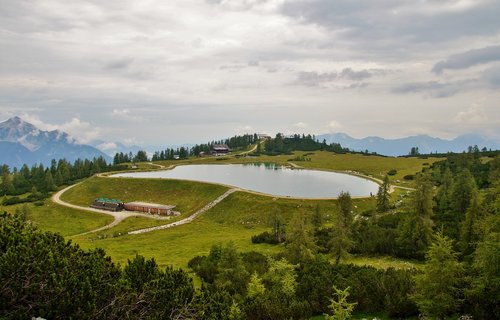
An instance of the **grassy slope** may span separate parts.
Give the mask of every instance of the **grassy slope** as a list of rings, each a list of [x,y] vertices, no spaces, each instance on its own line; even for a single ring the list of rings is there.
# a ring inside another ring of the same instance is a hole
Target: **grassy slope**
[[[180,211],[182,216],[188,215],[203,207],[208,202],[216,198],[228,189],[222,186],[191,182],[161,179],[112,178],[102,178],[94,177],[87,180],[83,183],[69,190],[62,195],[61,199],[67,202],[83,206],[88,206],[95,198],[102,197],[120,199],[125,202],[134,201],[140,201],[172,205],[176,206],[175,210]]]
[[[35,206],[32,204],[28,204],[29,211],[28,218],[33,224],[46,231],[57,232],[64,236],[69,236],[79,234],[91,230],[99,228],[112,222],[114,218],[109,215],[72,209],[52,203],[51,201],[46,200],[44,206]],[[12,206],[0,206],[0,211],[6,211],[10,213],[15,212],[16,208],[21,208],[22,204]]]
[[[332,218],[335,213],[335,200],[309,200],[279,199],[242,192],[236,192],[212,209],[190,224],[174,228],[133,236],[126,235],[114,238],[99,239],[99,235],[87,235],[73,239],[85,247],[103,247],[118,262],[123,263],[137,253],[154,258],[163,266],[171,264],[178,267],[186,267],[189,260],[196,255],[207,254],[212,245],[229,241],[234,241],[238,248],[243,251],[257,250],[264,253],[277,252],[282,249],[280,246],[260,245],[251,244],[251,236],[270,229],[268,225],[268,218],[271,213],[278,213],[287,219],[300,212],[311,214],[318,205],[325,216]],[[373,199],[356,199],[355,203],[357,211],[361,211],[370,206]],[[119,226],[108,232],[117,232]]]
[[[232,240],[242,251],[255,250],[262,252],[278,252],[282,247],[266,245],[253,245],[250,240],[251,236],[268,229],[268,216],[272,213],[281,213],[286,219],[300,212],[312,213],[318,204],[323,214],[331,218],[335,211],[335,200],[307,200],[281,199],[242,192],[237,192],[190,224],[174,228],[133,236],[123,235],[128,231],[165,223],[167,222],[141,218],[129,218],[114,228],[98,234],[93,234],[72,238],[86,248],[103,247],[117,262],[124,263],[137,253],[157,259],[161,266],[170,265],[184,267],[191,258],[200,254],[207,254],[213,244],[222,243]],[[190,214],[225,191],[226,187],[202,183],[161,179],[91,178],[67,192],[62,197],[65,201],[86,206],[96,197],[104,196],[129,201],[135,200],[177,205],[183,216]],[[315,152],[311,157],[311,161],[295,163],[305,167],[333,170],[354,170],[377,177],[391,169],[399,170],[394,179],[421,170],[423,163],[432,163],[432,159],[421,159],[391,158],[357,155],[337,155],[325,152]],[[216,160],[222,158],[194,159],[187,161],[166,161],[158,162],[164,165],[187,163],[223,163],[264,162],[287,163],[293,156],[283,155]],[[384,259],[379,262],[372,258],[353,258],[353,263],[366,264],[374,264],[384,267],[391,265],[398,267],[406,267],[398,261],[391,261]],[[361,212],[374,205],[374,199],[356,199],[354,203],[356,213]]]

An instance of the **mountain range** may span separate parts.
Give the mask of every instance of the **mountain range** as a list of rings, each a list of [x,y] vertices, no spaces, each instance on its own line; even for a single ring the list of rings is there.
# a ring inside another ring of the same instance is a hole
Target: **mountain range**
[[[500,149],[500,141],[490,139],[477,135],[462,135],[452,140],[447,140],[426,135],[419,135],[396,139],[386,139],[376,136],[372,136],[360,139],[354,138],[344,133],[335,133],[315,136],[320,141],[326,140],[327,143],[340,143],[342,147],[346,147],[354,151],[363,151],[367,150],[371,152],[375,152],[382,155],[393,156],[408,155],[412,147],[418,147],[420,154],[455,152],[462,152],[468,149],[469,146],[477,145],[480,149],[484,148],[496,150]]]
[[[0,164],[6,164],[12,167],[20,167],[24,164],[30,165],[42,163],[47,167],[52,159],[60,159],[64,158],[71,162],[77,159],[92,159],[101,156],[108,161],[112,160],[109,156],[97,149],[91,146],[78,143],[66,133],[58,130],[48,131],[44,131],[25,121],[18,117],[13,117],[0,123]]]

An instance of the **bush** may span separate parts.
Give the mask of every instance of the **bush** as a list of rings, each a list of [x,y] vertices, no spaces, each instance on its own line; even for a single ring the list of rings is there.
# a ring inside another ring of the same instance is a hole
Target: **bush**
[[[406,175],[402,178],[405,180],[414,180],[415,176],[410,174],[411,175]]]
[[[279,242],[274,235],[267,231],[264,232],[260,234],[256,235],[255,235],[251,237],[252,243],[257,244],[261,243],[274,244],[279,244]]]
[[[388,171],[387,174],[391,176],[393,176],[397,174],[397,170],[396,169],[392,169]]]

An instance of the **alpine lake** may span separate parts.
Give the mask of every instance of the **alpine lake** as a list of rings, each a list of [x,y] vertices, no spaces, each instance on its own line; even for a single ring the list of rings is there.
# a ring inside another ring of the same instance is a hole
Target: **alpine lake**
[[[335,198],[342,192],[349,192],[352,197],[365,197],[377,194],[378,184],[368,179],[345,173],[293,168],[267,163],[255,163],[251,164],[198,165],[181,165],[169,170],[163,170],[143,172],[134,172],[114,174],[110,177],[164,179],[177,179],[221,184],[268,195],[282,197],[313,199]]]

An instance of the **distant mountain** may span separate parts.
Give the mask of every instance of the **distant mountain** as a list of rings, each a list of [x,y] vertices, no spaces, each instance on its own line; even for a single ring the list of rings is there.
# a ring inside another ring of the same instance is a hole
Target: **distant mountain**
[[[77,159],[91,159],[101,156],[110,161],[110,157],[93,147],[88,145],[79,144],[66,133],[58,130],[50,131],[44,131],[39,129],[18,117],[14,117],[0,123],[0,164],[6,164],[12,167],[20,167],[24,164],[30,165],[41,163],[45,165],[49,165],[52,159],[60,159],[64,158],[72,162]]]
[[[123,144],[124,143],[116,142],[108,142],[101,140],[95,140],[90,143],[90,145],[105,153],[111,157],[114,157],[116,153],[125,153],[127,154],[131,152],[135,155],[138,151],[143,150],[143,148],[139,146],[135,145],[128,146]]]
[[[412,147],[418,147],[421,154],[431,153],[461,152],[465,150],[470,146],[477,145],[480,149],[484,147],[488,149],[500,149],[500,141],[491,140],[477,135],[463,135],[451,140],[447,140],[433,137],[426,135],[419,135],[396,139],[386,139],[376,136],[372,136],[360,139],[353,138],[344,133],[337,133],[333,134],[327,134],[316,136],[321,142],[324,138],[328,143],[334,142],[339,143],[343,146],[355,151],[363,151],[368,150],[371,152],[376,152],[383,155],[392,156],[407,155],[410,151]]]

